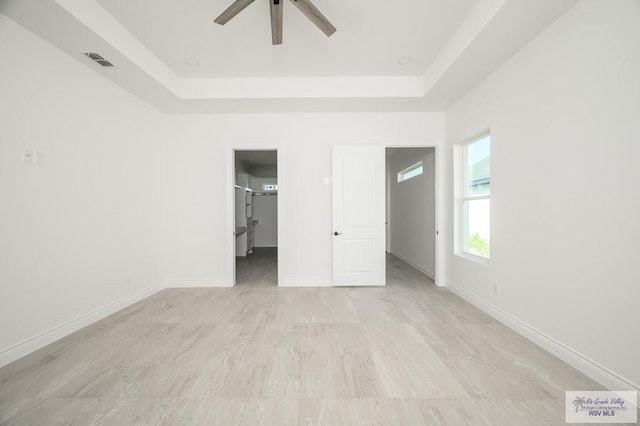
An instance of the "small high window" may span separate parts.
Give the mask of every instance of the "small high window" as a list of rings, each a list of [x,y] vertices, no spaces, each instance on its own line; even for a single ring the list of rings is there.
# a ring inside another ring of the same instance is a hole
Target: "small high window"
[[[423,174],[423,162],[419,160],[419,162],[397,173],[397,182],[403,182],[410,179],[418,176]]]

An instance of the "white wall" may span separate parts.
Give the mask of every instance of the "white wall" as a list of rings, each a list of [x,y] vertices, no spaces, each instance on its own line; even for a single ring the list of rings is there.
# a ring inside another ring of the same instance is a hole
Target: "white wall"
[[[406,261],[433,278],[435,270],[435,223],[436,219],[435,190],[435,155],[434,148],[398,148],[391,151],[387,157],[387,167],[389,175],[388,184],[388,223],[390,234],[389,252]],[[397,179],[397,173],[419,162],[423,161],[424,174],[399,183]]]
[[[251,189],[255,192],[277,192],[275,191],[266,191],[262,188],[264,184],[277,184],[277,177],[260,177],[250,176],[250,185]],[[273,176],[277,176],[276,172]]]
[[[231,234],[226,225],[227,215],[227,183],[229,171],[225,166],[232,146],[245,149],[278,148],[282,158],[278,160],[279,197],[284,207],[278,212],[286,224],[279,241],[280,278],[284,285],[327,285],[331,283],[332,271],[331,186],[324,183],[324,178],[332,176],[331,167],[332,144],[354,144],[437,145],[444,141],[444,113],[374,113],[368,114],[249,114],[227,115],[183,115],[167,117],[172,129],[165,162],[167,172],[166,185],[166,268],[168,284],[177,286],[198,285],[230,285],[229,263],[227,257],[227,239]]]
[[[278,243],[277,238],[278,225],[277,206],[278,199],[277,197],[277,191],[267,191],[263,190],[263,184],[277,184],[277,177],[271,177],[258,178],[254,177],[250,180],[251,186],[254,192],[271,193],[275,193],[276,195],[262,196],[253,196],[253,219],[260,222],[254,226],[254,247],[277,247]]]
[[[258,223],[254,225],[254,247],[278,247],[277,234],[278,227],[277,218],[277,203],[278,199],[277,195],[271,195],[267,196],[253,196],[254,214],[254,220],[258,220]]]
[[[156,146],[160,115],[138,100],[0,14],[0,171],[0,365],[7,363],[157,289],[161,281],[160,207],[157,182],[160,144]],[[22,154],[27,147],[44,153],[45,164],[41,166],[22,163]]]
[[[258,178],[262,177],[277,176],[277,166],[252,166],[251,169],[251,174]]]
[[[489,267],[452,255],[447,272],[452,286],[486,308],[502,310],[503,317],[549,347],[568,354],[573,364],[615,387],[637,387],[640,382],[640,264],[637,259],[640,228],[638,224],[640,168],[637,163],[640,158],[640,2],[631,0],[611,2],[585,0],[569,11],[447,112],[447,164],[452,164],[452,146],[487,128],[492,130],[492,256]],[[452,216],[453,192],[448,186],[448,217]],[[493,294],[494,282],[501,286],[501,295]],[[451,239],[446,253],[452,254]]]

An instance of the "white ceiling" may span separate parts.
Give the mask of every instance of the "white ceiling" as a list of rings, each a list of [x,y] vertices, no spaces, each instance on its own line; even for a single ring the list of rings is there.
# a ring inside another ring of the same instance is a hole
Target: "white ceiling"
[[[574,0],[419,0],[313,0],[316,5],[339,30],[328,39],[288,1],[284,1],[284,45],[271,46],[267,0],[257,0],[223,27],[212,21],[234,0],[0,0],[1,12],[84,64],[162,111],[173,113],[197,112],[323,112],[364,111],[442,111],[467,92],[578,1]],[[102,68],[81,54],[86,51],[98,52],[117,66],[113,68]],[[405,55],[413,58],[409,65],[401,66],[396,62]],[[186,58],[196,58],[201,64],[193,68],[185,63]]]
[[[473,6],[477,0],[313,0],[314,4],[339,29],[329,39],[289,1],[283,0],[284,43],[276,47],[271,44],[269,0],[256,0],[223,27],[212,21],[231,4],[234,0],[97,0],[103,7],[179,76],[190,78],[219,77],[391,76],[398,75],[422,75]],[[201,63],[197,68],[185,64],[185,58],[195,58]],[[408,56],[413,59],[411,63],[403,66],[398,64],[398,59]]]

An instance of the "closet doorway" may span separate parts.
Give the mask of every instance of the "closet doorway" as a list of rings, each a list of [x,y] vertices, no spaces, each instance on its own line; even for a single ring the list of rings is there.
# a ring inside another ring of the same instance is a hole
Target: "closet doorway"
[[[252,286],[278,286],[278,171],[277,150],[233,150],[234,177],[234,209],[235,285]]]

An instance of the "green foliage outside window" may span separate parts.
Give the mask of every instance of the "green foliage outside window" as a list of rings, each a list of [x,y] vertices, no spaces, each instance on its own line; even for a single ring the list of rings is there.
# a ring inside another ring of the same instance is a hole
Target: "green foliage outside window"
[[[488,240],[481,238],[479,234],[476,233],[469,237],[468,246],[469,252],[483,257],[489,257],[490,253],[490,244]]]

